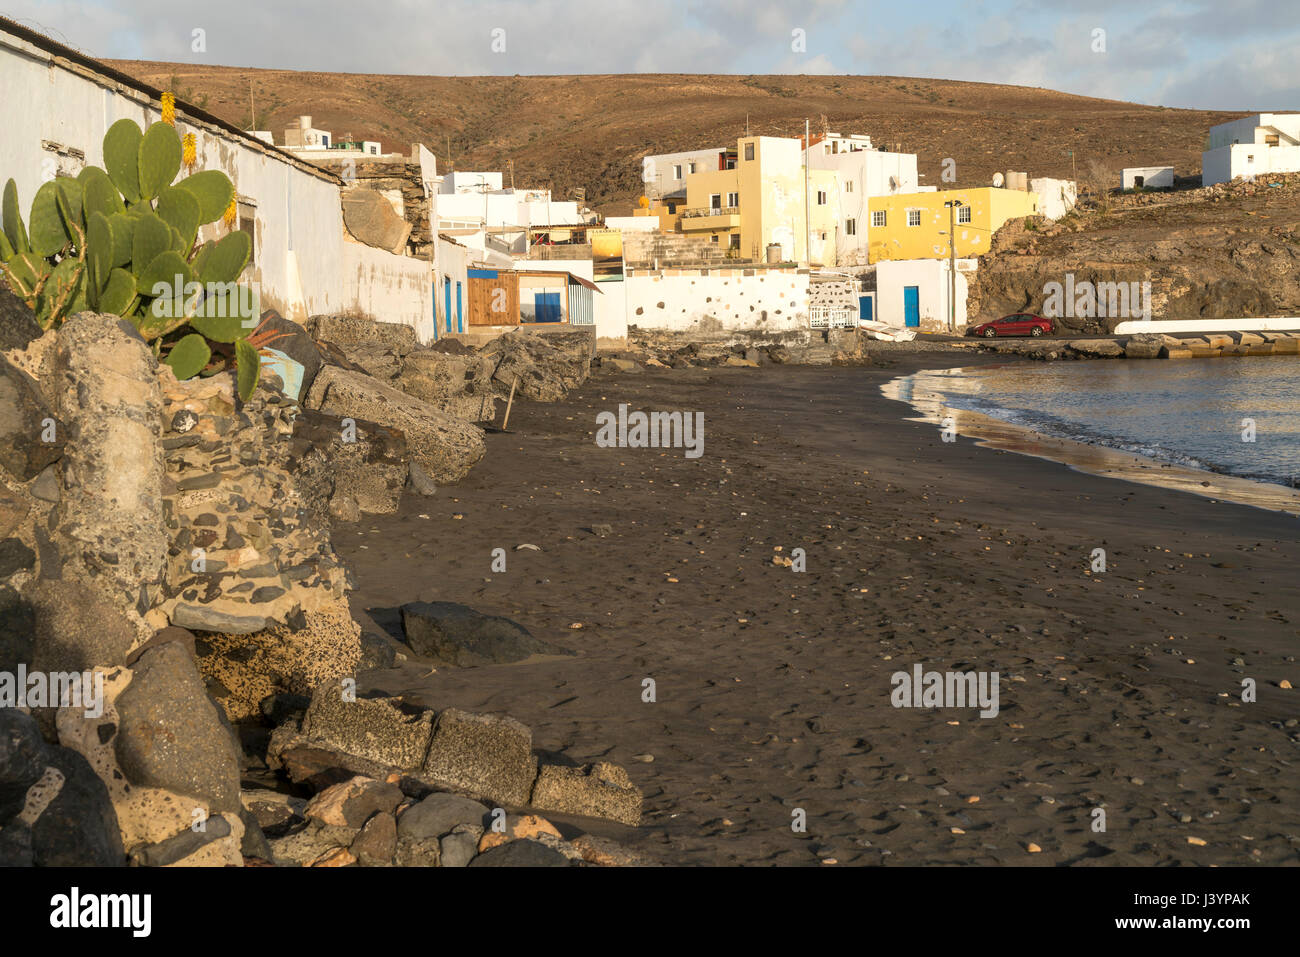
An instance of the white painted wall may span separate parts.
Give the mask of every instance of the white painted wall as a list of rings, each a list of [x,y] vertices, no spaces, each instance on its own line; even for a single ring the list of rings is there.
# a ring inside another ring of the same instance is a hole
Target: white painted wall
[[[347,242],[343,244],[344,311],[357,313],[377,321],[405,324],[414,328],[417,336],[423,344],[434,339],[433,278],[429,262],[394,254],[359,243]]]
[[[838,179],[838,218],[836,262],[842,265],[865,265],[868,261],[870,221],[868,202],[870,197],[916,192],[920,190],[916,155],[865,149],[835,153],[826,153],[827,142],[814,144],[807,152],[809,168],[835,171]],[[854,219],[856,234],[849,236],[847,222]]]
[[[597,341],[597,348],[622,348],[626,346],[628,325],[627,310],[627,286],[626,279],[616,279],[596,282],[601,294],[593,296],[594,313]]]
[[[1044,178],[1036,178],[1029,181],[1029,189],[1039,197],[1038,209],[1040,214],[1052,221],[1058,220],[1077,206],[1077,183],[1071,180]]]
[[[607,228],[618,229],[624,232],[652,232],[658,229],[660,221],[656,216],[627,216],[623,217],[606,217],[604,223]]]
[[[451,329],[454,334],[462,327],[468,332],[468,280],[467,273],[472,257],[472,251],[463,245],[445,240],[440,237],[438,241],[438,268],[434,282],[434,302],[437,325],[435,338],[447,334],[446,307],[448,299],[444,289],[450,287]],[[461,287],[461,308],[459,321],[456,314],[456,283]]]
[[[485,186],[490,191],[499,191],[503,189],[502,172],[451,171],[446,173],[440,188],[444,194],[451,194],[472,193],[479,196]]]
[[[642,176],[644,195],[655,198],[683,191],[686,187],[685,178],[690,175],[690,163],[696,163],[696,172],[716,171],[719,167],[719,155],[727,152],[720,148],[707,149],[647,156],[643,158]],[[675,166],[681,166],[681,177],[675,175]]]
[[[344,306],[342,216],[338,181],[328,174],[269,149],[261,141],[236,136],[219,127],[191,120],[178,110],[177,132],[197,135],[197,170],[222,169],[230,176],[241,199],[256,204],[255,259],[244,279],[259,284],[263,308],[275,308],[288,318],[303,320],[309,315],[340,311]],[[161,116],[146,95],[51,54],[0,29],[0,89],[4,90],[4,135],[0,139],[0,179],[15,178],[25,219],[37,187],[58,168],[75,175],[82,162],[42,149],[43,141],[80,151],[86,164],[103,166],[102,139],[110,125],[123,117],[133,119],[144,128]],[[225,225],[206,226],[201,237],[208,239],[226,233]]]
[[[1143,177],[1143,188],[1172,188],[1174,184],[1174,166],[1157,166],[1155,167],[1141,167],[1125,168],[1121,170],[1121,187],[1124,191],[1137,188],[1137,177]]]
[[[624,279],[627,303],[627,324],[645,328],[687,330],[701,323],[714,328],[780,330],[807,327],[809,275],[806,270],[737,270],[671,270],[643,273],[636,271]]]
[[[905,323],[904,287],[917,286],[921,330],[944,330],[948,327],[950,284],[949,261],[934,259],[883,261],[876,264],[876,292],[873,319],[894,326],[903,327]],[[967,323],[966,306],[968,291],[967,275],[976,269],[977,259],[957,259],[956,296],[956,324],[959,329]]]
[[[1270,146],[1254,144],[1225,146],[1202,153],[1202,185],[1209,185],[1228,182],[1238,177],[1248,177],[1278,173],[1300,172],[1300,146]]]

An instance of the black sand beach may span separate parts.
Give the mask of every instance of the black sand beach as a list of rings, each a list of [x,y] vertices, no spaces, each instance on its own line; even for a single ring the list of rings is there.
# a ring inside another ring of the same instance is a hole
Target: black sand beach
[[[369,685],[431,706],[507,712],[533,727],[535,746],[581,763],[603,757],[623,764],[647,796],[642,827],[588,824],[668,864],[1287,864],[1300,860],[1300,774],[1296,773],[1297,666],[1299,522],[1281,514],[1079,472],[1058,463],[941,438],[937,428],[905,420],[912,410],[879,394],[882,383],[943,362],[932,355],[898,355],[872,368],[717,369],[595,377],[558,404],[516,403],[508,434],[488,435],[488,456],[461,482],[429,499],[405,498],[400,513],[336,527],[333,541],[355,576],[354,613],[400,637],[399,605],[416,600],[455,601],[518,620],[535,634],[580,651],[580,657],[431,673],[417,661],[367,676]],[[688,460],[680,449],[601,449],[594,442],[596,413],[631,408],[704,412],[704,456]],[[919,664],[928,670],[998,672],[1001,710],[989,719],[970,709],[893,708],[891,675]],[[772,561],[804,548],[806,573]],[[1090,554],[1105,548],[1107,572],[1090,574]],[[505,574],[490,571],[492,549],[508,552]],[[1243,679],[1256,682],[1258,701],[1242,703]],[[643,679],[654,678],[656,701],[643,702]],[[798,808],[806,812],[806,833],[791,830]]]

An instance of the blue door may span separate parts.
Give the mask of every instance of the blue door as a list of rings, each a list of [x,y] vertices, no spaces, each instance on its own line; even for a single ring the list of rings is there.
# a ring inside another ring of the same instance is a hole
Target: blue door
[[[905,286],[904,291],[904,310],[906,327],[919,327],[919,286]]]
[[[444,277],[444,315],[445,329],[448,333],[452,332],[451,299],[451,282],[449,277]]]
[[[873,315],[873,299],[869,296],[861,296],[859,299],[859,316],[860,320],[868,322],[872,321]]]
[[[535,322],[561,322],[561,294],[557,292],[538,292],[535,296]]]
[[[462,283],[456,282],[456,307],[457,331],[463,334],[464,330],[462,307]]]

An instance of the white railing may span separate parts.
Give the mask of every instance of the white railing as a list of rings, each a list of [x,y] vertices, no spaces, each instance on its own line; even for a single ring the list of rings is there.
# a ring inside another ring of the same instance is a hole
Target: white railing
[[[840,328],[855,328],[858,321],[858,311],[850,307],[836,306],[811,306],[809,311],[810,317],[810,328],[815,329]]]

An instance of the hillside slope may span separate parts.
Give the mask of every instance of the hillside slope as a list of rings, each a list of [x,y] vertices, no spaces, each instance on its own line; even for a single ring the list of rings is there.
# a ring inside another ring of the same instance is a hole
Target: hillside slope
[[[278,142],[300,114],[312,115],[316,127],[382,142],[386,151],[408,152],[413,142],[423,142],[447,169],[449,153],[456,169],[503,169],[513,159],[519,186],[551,186],[557,198],[570,198],[573,188],[585,187],[588,203],[606,212],[623,212],[640,194],[640,158],[646,154],[730,144],[748,128],[755,133],[791,136],[802,133],[805,116],[817,130],[824,115],[833,131],[869,133],[875,143],[918,153],[922,183],[941,187],[942,161],[954,159],[958,186],[986,185],[994,172],[1015,168],[1039,176],[1085,176],[1095,161],[1110,166],[1174,164],[1180,176],[1199,173],[1200,153],[1209,127],[1236,114],[1151,107],[1015,86],[893,77],[682,75],[449,77],[298,72],[137,61],[109,61],[115,68],[189,99],[242,128],[251,126],[250,89],[258,128],[273,130]]]

